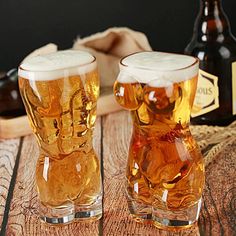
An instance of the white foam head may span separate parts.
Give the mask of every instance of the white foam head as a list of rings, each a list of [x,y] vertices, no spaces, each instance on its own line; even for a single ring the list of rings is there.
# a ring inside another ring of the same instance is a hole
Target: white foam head
[[[19,76],[31,80],[43,80],[41,81],[58,79],[64,77],[88,73],[96,68],[96,61],[94,57],[89,53],[84,51],[72,50],[67,50],[63,51],[59,51],[52,53],[44,55],[27,58],[20,66],[18,72]]]
[[[152,86],[159,87],[166,87],[170,85],[170,83],[177,83],[186,80],[190,79],[198,74],[199,61],[195,58],[190,56],[170,53],[157,52],[151,51],[153,52],[141,52],[130,55],[121,60],[120,65],[120,73],[116,81],[123,83],[129,83],[136,82],[148,84],[152,84]]]

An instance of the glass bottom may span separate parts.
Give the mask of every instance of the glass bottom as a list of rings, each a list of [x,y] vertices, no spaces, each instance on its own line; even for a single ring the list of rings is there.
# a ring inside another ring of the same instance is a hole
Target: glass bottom
[[[139,203],[134,200],[132,200],[128,197],[127,196],[128,207],[131,215],[135,221],[139,222],[143,222],[152,221],[152,207],[148,205],[141,203]]]
[[[162,229],[175,230],[186,228],[190,227],[197,222],[199,216],[201,205],[201,199],[194,205],[188,208],[181,210],[175,211],[159,209],[155,208],[151,206],[140,203],[137,203],[136,201],[128,199],[128,204],[130,212],[133,218],[138,222],[151,223],[158,228]]]
[[[100,198],[98,198],[96,202],[91,205],[87,206],[75,206],[75,220],[78,221],[92,221],[100,219],[102,216],[102,199]]]
[[[73,221],[74,219],[75,212],[74,210],[74,206],[73,204],[69,205],[66,205],[55,208],[50,208],[40,203],[39,209],[39,213],[41,221],[43,221],[43,222],[55,225],[60,224],[67,224]]]
[[[39,213],[41,221],[42,221],[49,224],[56,225],[64,224],[68,224],[74,221],[94,221],[100,219],[102,216],[102,202],[99,198],[96,202],[91,205],[84,206],[71,204],[72,205],[66,205],[55,208],[50,208],[40,203],[39,209]]]

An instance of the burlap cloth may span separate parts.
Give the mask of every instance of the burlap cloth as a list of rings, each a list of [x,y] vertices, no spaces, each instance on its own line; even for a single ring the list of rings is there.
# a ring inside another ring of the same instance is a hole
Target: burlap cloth
[[[123,27],[114,27],[102,32],[97,33],[88,37],[81,39],[77,39],[74,44],[73,49],[77,49],[89,51],[91,53],[97,58],[98,63],[98,67],[101,77],[101,87],[109,86],[113,86],[119,72],[119,60],[123,57],[128,55],[132,53],[143,51],[148,51],[152,50],[148,41],[146,37],[143,33],[136,31]]]

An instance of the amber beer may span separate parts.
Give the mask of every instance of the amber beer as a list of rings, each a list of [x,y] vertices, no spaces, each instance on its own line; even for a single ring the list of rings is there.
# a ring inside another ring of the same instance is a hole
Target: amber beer
[[[99,94],[99,80],[97,70],[96,61],[94,57],[88,53],[80,51],[60,51],[55,53],[28,59],[19,67],[19,86],[21,94],[31,126],[39,144],[40,148],[40,155],[37,163],[36,172],[36,180],[40,203],[40,216],[43,221],[54,224],[61,223],[67,223],[76,218],[83,220],[100,218],[102,213],[101,200],[101,184],[99,159],[95,153],[92,144],[92,138],[94,126],[96,118],[96,105]]]
[[[197,221],[201,204],[201,197],[204,184],[204,167],[202,155],[189,129],[189,124],[191,109],[193,102],[197,84],[198,64],[198,60],[192,57],[181,55],[156,52],[142,52],[128,56],[121,60],[120,67],[120,73],[114,85],[114,92],[116,99],[121,106],[131,111],[133,122],[133,132],[130,144],[126,174],[127,182],[127,192],[130,211],[136,220],[141,221],[152,219],[155,225],[160,228],[171,227],[188,226]]]

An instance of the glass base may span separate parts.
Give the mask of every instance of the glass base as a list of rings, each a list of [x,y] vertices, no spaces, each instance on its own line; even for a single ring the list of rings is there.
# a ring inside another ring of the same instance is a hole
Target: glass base
[[[188,208],[182,210],[174,211],[170,211],[159,209],[157,209],[153,208],[152,216],[153,224],[157,227],[163,229],[167,228],[170,229],[170,228],[174,229],[183,228],[187,228],[193,225],[198,219],[200,211],[201,205],[201,198],[196,204]]]
[[[134,200],[131,200],[128,196],[127,198],[128,206],[130,213],[135,221],[140,222],[144,222],[151,221],[152,219],[152,207],[148,205],[141,203],[139,203]]]
[[[136,201],[128,199],[128,203],[129,209],[131,214],[134,219],[135,220],[139,222],[144,222],[151,223],[158,228],[163,229],[171,229],[176,230],[184,228],[187,228],[193,225],[198,219],[200,211],[201,205],[201,199],[194,205],[188,208],[182,210],[176,211],[167,210],[159,209],[152,207],[148,205],[137,203]]]
[[[75,206],[75,220],[80,221],[92,221],[100,219],[102,216],[102,199],[100,198],[98,198],[96,202],[95,202],[91,205],[85,206],[81,206],[79,205]]]
[[[44,222],[50,224],[56,225],[61,224],[67,224],[73,221],[74,219],[74,205],[67,205],[55,208],[50,208],[40,203],[39,210],[40,219]]]
[[[50,224],[54,225],[67,224],[73,222],[74,220],[79,221],[94,221],[100,219],[102,216],[102,202],[99,198],[96,202],[91,205],[85,206],[70,204],[72,205],[67,205],[55,208],[49,208],[40,203],[39,210],[40,219],[44,222]]]

